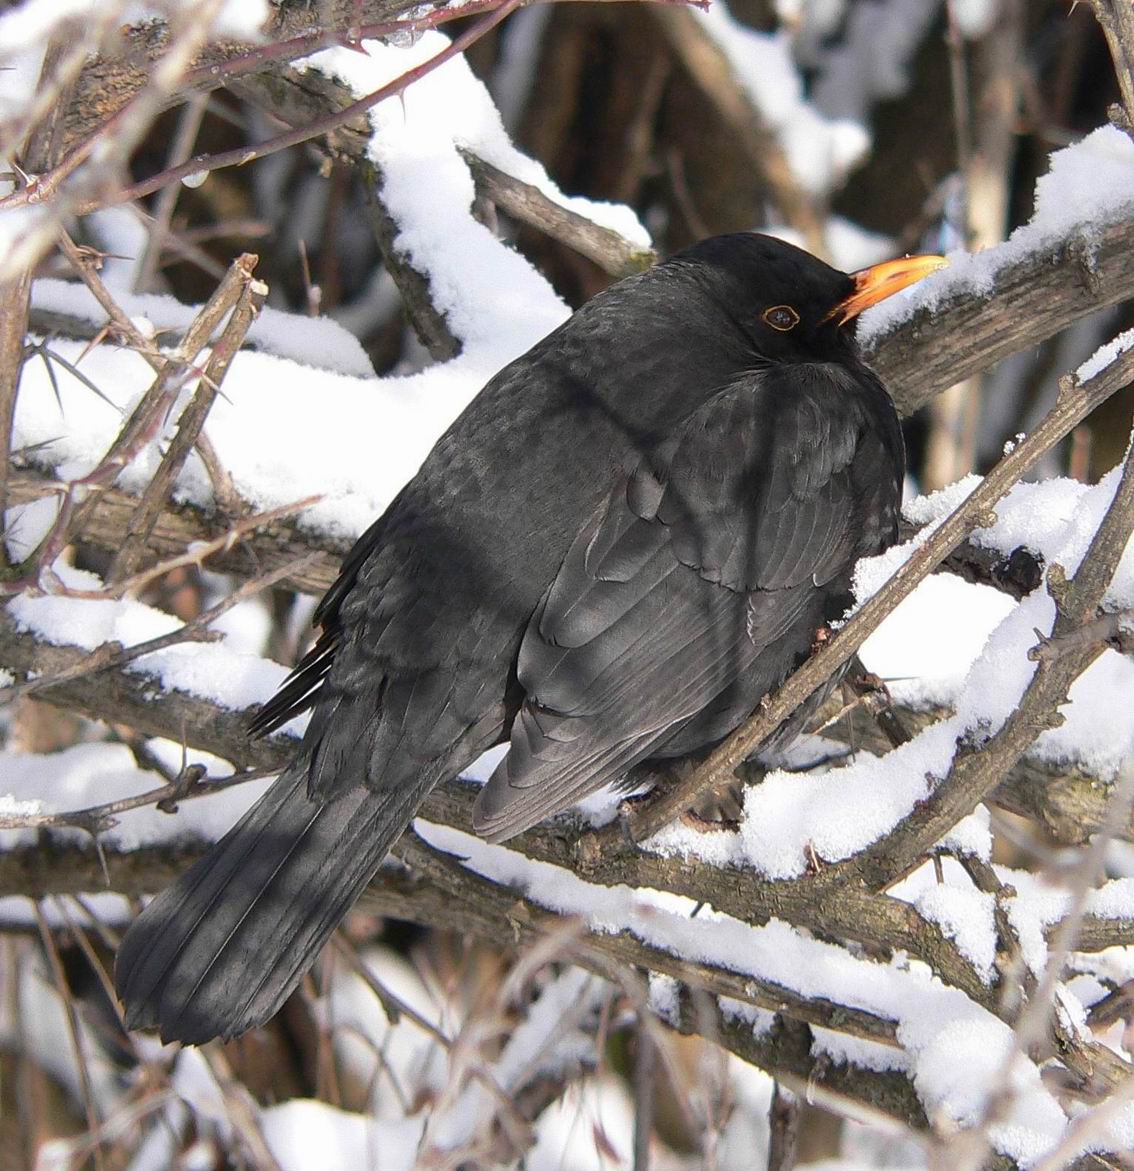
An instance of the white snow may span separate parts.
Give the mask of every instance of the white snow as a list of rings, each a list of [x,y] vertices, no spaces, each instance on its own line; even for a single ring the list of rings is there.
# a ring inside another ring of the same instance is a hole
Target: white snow
[[[896,98],[908,90],[910,63],[940,9],[940,0],[878,0],[872,3],[853,3],[846,10],[846,28],[841,36],[832,36],[844,14],[841,0],[829,0],[804,7],[809,26],[806,31],[817,76],[813,87],[814,102],[822,111],[856,119],[865,124],[876,101]]]
[[[793,60],[791,38],[786,32],[762,33],[735,21],[723,0],[717,0],[706,9],[697,11],[697,16],[729,60],[738,81],[767,125],[778,136],[794,175],[804,188],[817,195],[830,191],[865,155],[871,141],[862,123],[846,119],[829,119],[803,97],[803,82]]]
[[[992,895],[983,893],[971,887],[967,888],[945,884],[935,884],[927,887],[914,903],[918,911],[926,919],[937,924],[945,935],[956,943],[959,951],[969,960],[985,982],[990,984],[993,978],[996,949],[996,929],[993,915],[994,900]]]
[[[1120,355],[1134,347],[1134,329],[1129,329],[1119,334],[1109,342],[1099,347],[1091,357],[1079,366],[1075,373],[1077,380],[1082,383],[1091,378],[1116,361]]]
[[[165,690],[178,690],[210,699],[229,710],[240,711],[270,698],[288,673],[284,667],[256,655],[235,653],[223,640],[212,642],[186,642],[142,656],[129,665],[130,670],[151,676]],[[8,611],[20,629],[32,631],[49,642],[92,650],[107,642],[117,642],[127,647],[177,630],[182,624],[171,615],[131,599],[86,599],[49,595],[35,596],[24,594],[8,602]],[[95,575],[57,563],[56,573],[70,588],[98,589],[103,585]]]
[[[910,1060],[914,1083],[928,1111],[940,1111],[961,1125],[978,1119],[1013,1041],[1010,1028],[955,989],[943,985],[920,965],[906,965],[899,956],[890,965],[855,958],[847,950],[812,939],[778,920],[756,928],[706,908],[695,918],[689,918],[687,902],[653,890],[596,887],[567,872],[453,830],[416,820],[416,831],[431,844],[461,859],[463,865],[561,914],[580,916],[594,932],[628,932],[664,950],[778,983],[809,997],[825,997],[897,1020],[898,1038]],[[1041,1082],[1038,1068],[1021,1056],[1012,1068],[1017,1093],[1003,1124],[992,1131],[996,1147],[1034,1156],[1057,1142],[1066,1124],[1063,1113]]]
[[[384,1171],[408,1171],[416,1165],[416,1154],[424,1128],[424,1118],[411,1116],[398,1121],[373,1119],[363,1115],[340,1110],[324,1102],[310,1099],[295,1099],[265,1109],[259,1117],[266,1141],[282,1171],[341,1171],[345,1168],[380,1168]]]
[[[107,4],[102,0],[26,0],[22,3],[0,17],[0,54],[13,57],[22,51],[46,44],[59,24],[72,21],[85,21],[106,10]],[[122,10],[121,3],[110,7]]]
[[[945,775],[953,753],[956,731],[951,720],[930,727],[914,739],[880,758],[861,756],[846,766],[820,776],[773,772],[747,793],[740,834],[746,860],[767,877],[788,878],[805,873],[813,851],[821,861],[832,862],[846,858],[877,840],[931,792],[937,780]]]
[[[1134,142],[1115,127],[1107,125],[1093,131],[1080,142],[1050,155],[1050,169],[1036,184],[1034,213],[1028,223],[1015,230],[1006,242],[973,254],[960,251],[948,253],[949,265],[911,288],[908,293],[892,298],[863,313],[857,335],[861,344],[869,344],[921,309],[933,312],[954,298],[967,294],[987,295],[995,286],[997,275],[1004,267],[1040,255],[1077,237],[1085,245],[1085,263],[1090,264],[1090,247],[1100,228],[1127,217],[1134,200]]]
[[[967,583],[953,574],[937,574],[925,580],[864,643],[860,653],[867,668],[883,679],[895,700],[914,707],[953,704],[966,676],[994,629],[1014,607],[1013,599],[992,587]]]
[[[364,379],[373,379],[373,369],[358,339],[335,320],[325,317],[314,318],[265,306],[248,331],[246,344],[255,349],[311,367]],[[113,290],[115,299],[127,315],[149,335],[157,334],[160,344],[162,332],[181,332],[190,324],[200,307],[183,304],[167,294],[137,294],[116,285]],[[33,286],[31,302],[33,309],[68,315],[101,327],[107,316],[84,283],[41,277]],[[116,284],[112,279],[106,282],[109,287]],[[227,381],[224,393],[230,393]]]
[[[12,54],[45,43],[61,25],[70,25],[72,33],[96,21],[101,25],[113,21],[140,23],[157,18],[164,18],[179,9],[194,20],[200,20],[200,0],[167,0],[163,3],[145,3],[134,0],[107,3],[107,0],[26,0],[0,18],[0,54]],[[257,37],[270,12],[268,0],[225,0],[212,20],[211,35],[253,39]]]
[[[948,0],[951,14],[959,30],[964,37],[975,40],[985,35],[990,29],[999,15],[1000,0]]]
[[[968,855],[984,862],[990,861],[992,849],[991,820],[989,812],[986,806],[980,804],[973,812],[960,820],[954,826],[941,840],[940,849],[960,855]]]

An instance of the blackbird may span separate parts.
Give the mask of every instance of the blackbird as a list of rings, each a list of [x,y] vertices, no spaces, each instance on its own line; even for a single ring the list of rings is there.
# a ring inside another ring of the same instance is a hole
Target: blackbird
[[[848,276],[788,243],[752,232],[710,238],[604,291],[490,381],[435,445],[418,472],[353,548],[315,614],[323,632],[255,725],[262,734],[310,707],[314,713],[296,759],[263,797],[212,850],[142,912],[119,947],[115,979],[130,1024],[189,1044],[238,1035],[274,1015],[372,876],[429,791],[502,741],[511,747],[476,801],[473,827],[490,841],[502,842],[651,760],[684,756],[725,738],[809,654],[817,631],[845,610],[855,561],[895,542],[905,455],[892,398],[855,351],[852,323],[859,312],[940,267],[939,257],[905,257]]]

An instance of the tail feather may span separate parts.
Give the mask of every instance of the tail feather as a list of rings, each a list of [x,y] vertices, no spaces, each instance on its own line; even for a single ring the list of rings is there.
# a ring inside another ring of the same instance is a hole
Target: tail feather
[[[121,942],[116,965],[116,985],[131,1028],[158,1028],[163,1039],[198,1044],[216,1036],[233,1037],[259,1025],[278,1010],[376,870],[432,783],[432,777],[394,790],[353,789],[323,803],[307,797],[306,767],[289,769],[220,843],[145,909]]]

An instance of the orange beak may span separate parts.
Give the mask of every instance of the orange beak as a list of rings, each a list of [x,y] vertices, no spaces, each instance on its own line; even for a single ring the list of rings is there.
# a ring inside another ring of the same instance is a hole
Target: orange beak
[[[841,326],[856,317],[863,311],[947,265],[945,258],[934,255],[920,255],[901,258],[881,263],[851,274],[855,287],[851,295],[836,305],[827,318],[835,318]]]

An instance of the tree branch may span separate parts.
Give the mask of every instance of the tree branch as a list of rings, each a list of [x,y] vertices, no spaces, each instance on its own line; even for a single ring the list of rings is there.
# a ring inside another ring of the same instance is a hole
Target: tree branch
[[[910,415],[952,385],[986,369],[1010,355],[1028,349],[1100,309],[1134,297],[1134,221],[1127,219],[1111,224],[1084,224],[1076,234],[1002,265],[996,273],[990,294],[963,287],[942,298],[932,311],[923,309],[873,338],[865,348],[865,356],[889,388],[903,417]]]

